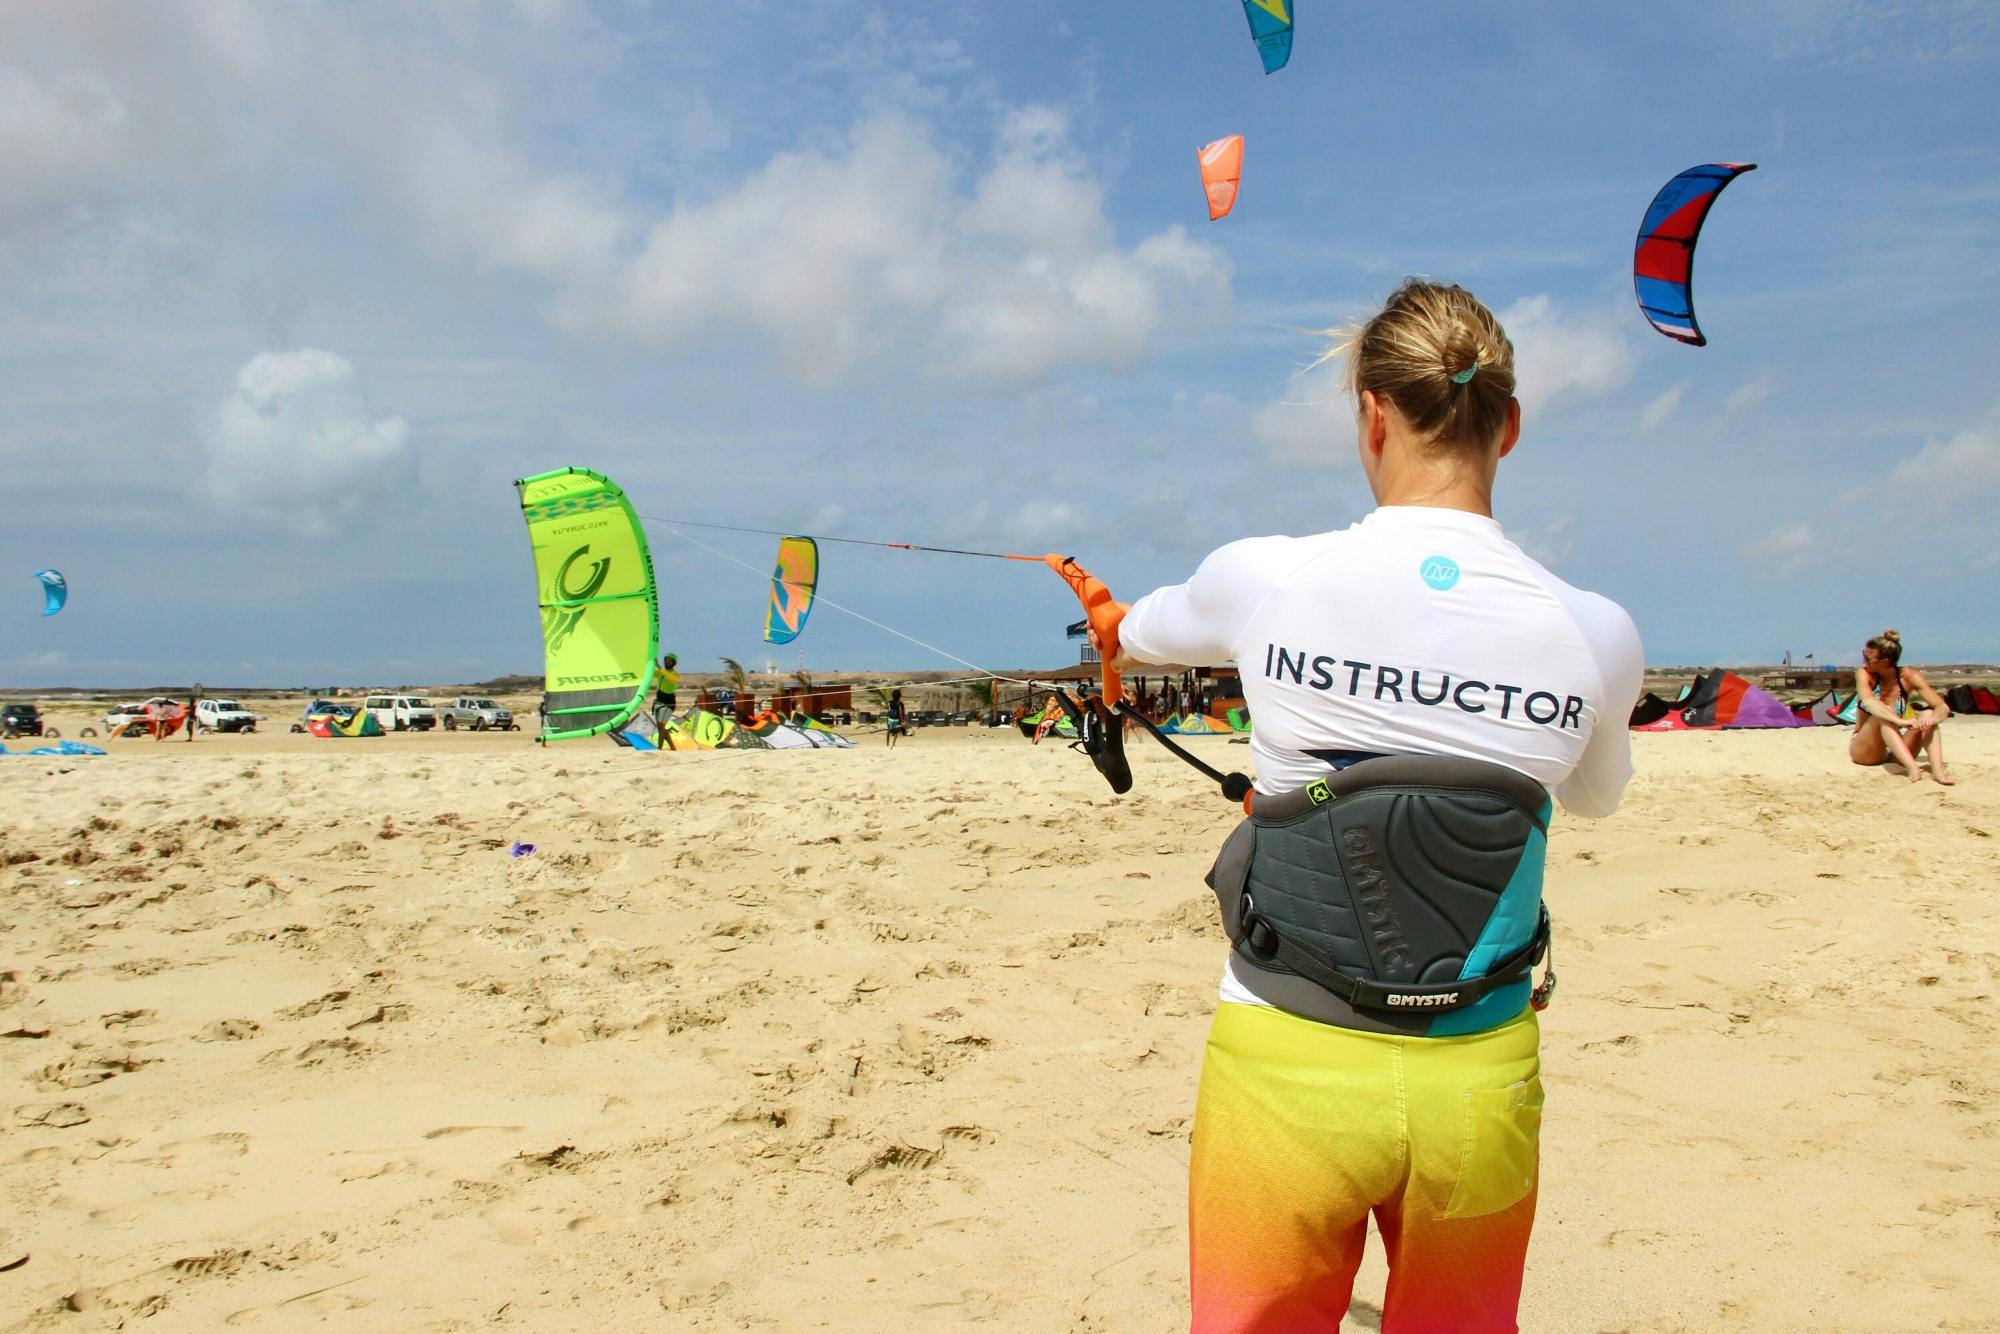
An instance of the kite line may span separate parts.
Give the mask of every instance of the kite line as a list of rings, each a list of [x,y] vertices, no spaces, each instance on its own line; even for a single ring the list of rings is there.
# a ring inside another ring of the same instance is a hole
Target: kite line
[[[820,594],[815,599],[878,629],[979,673],[980,677],[1032,688],[1035,682],[1001,674],[899,630]],[[689,525],[768,535],[788,536],[774,531],[713,524],[700,524],[642,515],[642,519],[660,526],[673,535],[708,553],[766,579],[770,577],[767,571],[681,531],[672,525],[678,521]],[[820,541],[849,542],[853,544],[1020,560],[1033,560],[1040,564],[1041,558],[918,546],[914,544],[867,542],[856,539],[819,537]]]

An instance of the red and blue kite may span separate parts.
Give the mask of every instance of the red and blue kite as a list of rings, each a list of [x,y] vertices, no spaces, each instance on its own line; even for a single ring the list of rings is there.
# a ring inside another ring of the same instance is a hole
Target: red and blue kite
[[[1697,347],[1707,344],[1695,318],[1691,289],[1694,248],[1705,218],[1721,191],[1739,175],[1755,169],[1755,163],[1712,163],[1682,171],[1661,188],[1644,215],[1635,245],[1634,280],[1638,305],[1652,326],[1664,335]]]

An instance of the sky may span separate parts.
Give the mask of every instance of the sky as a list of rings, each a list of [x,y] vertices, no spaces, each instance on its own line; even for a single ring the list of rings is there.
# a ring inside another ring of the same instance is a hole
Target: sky
[[[1237,537],[1343,528],[1370,508],[1335,364],[1311,369],[1332,328],[1369,315],[1407,274],[1461,282],[1497,311],[1516,345],[1525,428],[1494,497],[1506,532],[1564,578],[1629,608],[1655,665],[1858,660],[1862,640],[1894,625],[1912,662],[2000,661],[2000,9],[1985,0],[1805,0],[1652,6],[1301,1],[1291,65],[1264,76],[1239,3],[908,5],[811,0],[701,7],[573,0],[107,4],[14,2],[0,59],[0,457],[0,684],[447,682],[540,671],[534,574],[512,480],[565,465],[606,472],[648,517],[666,646],[696,673],[727,657],[812,671],[1052,668],[1075,659],[1068,590],[1033,566],[825,544],[820,608],[794,645],[761,642],[772,539],[676,522],[1078,557],[1124,598],[1185,579],[1208,551]],[[1715,205],[1695,265],[1704,349],[1652,333],[1631,295],[1632,237],[1652,193],[1678,170],[1709,161],[1757,162]],[[1204,142],[1247,137],[1236,211],[1210,223],[1194,159]],[[34,570],[68,576],[69,608],[44,619]]]

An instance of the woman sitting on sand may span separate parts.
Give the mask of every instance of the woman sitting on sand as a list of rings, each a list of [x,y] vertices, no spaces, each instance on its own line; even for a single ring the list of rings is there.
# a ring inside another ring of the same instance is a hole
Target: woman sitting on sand
[[[1919,781],[1923,773],[1916,756],[1927,755],[1932,778],[1944,786],[1956,782],[1945,767],[1940,724],[1952,715],[1949,706],[1917,668],[1900,668],[1901,639],[1898,630],[1888,629],[1865,644],[1862,664],[1856,671],[1855,683],[1861,716],[1849,744],[1850,759],[1858,765],[1875,766],[1893,760],[1912,781]],[[1912,705],[1911,694],[1920,695],[1929,708],[1920,714]]]

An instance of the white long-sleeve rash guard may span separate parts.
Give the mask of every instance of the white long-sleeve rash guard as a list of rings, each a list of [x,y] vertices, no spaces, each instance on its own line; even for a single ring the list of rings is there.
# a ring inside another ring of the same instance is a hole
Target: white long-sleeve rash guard
[[[1541,781],[1571,813],[1595,818],[1613,812],[1632,771],[1627,720],[1640,692],[1643,664],[1639,635],[1626,611],[1608,599],[1568,586],[1506,539],[1494,519],[1450,509],[1395,506],[1378,509],[1349,529],[1302,538],[1264,537],[1231,543],[1210,555],[1186,584],[1158,590],[1134,603],[1119,630],[1123,651],[1141,662],[1237,663],[1254,725],[1251,743],[1260,793],[1293,790],[1328,770],[1315,751],[1464,756],[1505,764]]]

